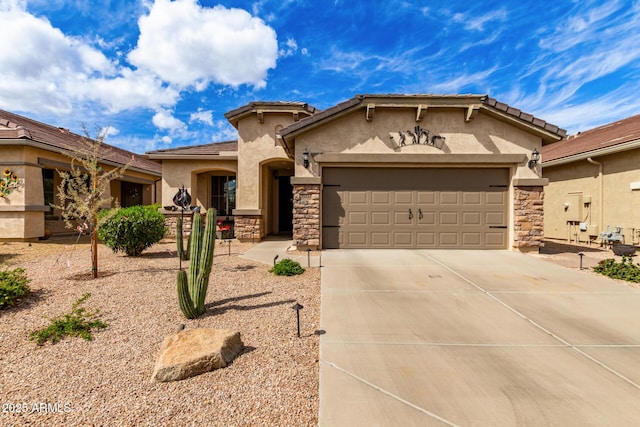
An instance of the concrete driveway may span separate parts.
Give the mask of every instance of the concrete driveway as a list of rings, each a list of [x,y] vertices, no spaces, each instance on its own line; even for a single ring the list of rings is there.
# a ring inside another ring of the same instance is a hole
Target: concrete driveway
[[[546,426],[636,426],[640,424],[640,290],[586,272],[576,271],[521,254],[505,251],[375,250],[332,250],[323,252],[321,328],[325,331],[320,343],[320,426]]]

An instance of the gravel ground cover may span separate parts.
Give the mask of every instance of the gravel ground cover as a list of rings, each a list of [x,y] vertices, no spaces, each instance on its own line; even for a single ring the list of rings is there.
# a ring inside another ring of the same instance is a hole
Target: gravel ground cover
[[[99,279],[90,280],[90,251],[88,243],[65,240],[31,243],[0,243],[0,264],[11,267],[24,267],[31,281],[32,295],[17,306],[0,312],[0,405],[0,425],[65,426],[317,426],[319,366],[318,362],[320,290],[320,270],[313,267],[300,276],[280,277],[268,273],[269,266],[238,258],[253,244],[232,242],[230,257],[227,244],[217,245],[207,300],[207,311],[201,319],[187,320],[179,310],[176,291],[176,273],[178,265],[174,242],[157,243],[138,258],[114,254],[104,246],[99,247]],[[208,327],[240,330],[246,349],[229,367],[178,382],[154,384],[150,379],[162,340],[176,331],[181,323],[188,328]],[[27,338],[30,332],[48,325],[49,319],[69,312],[73,303],[86,292],[92,293],[85,305],[88,309],[99,309],[101,319],[108,323],[108,328],[96,331],[91,342],[69,337],[54,345],[38,346]],[[295,301],[305,306],[301,313],[301,338],[296,337]]]

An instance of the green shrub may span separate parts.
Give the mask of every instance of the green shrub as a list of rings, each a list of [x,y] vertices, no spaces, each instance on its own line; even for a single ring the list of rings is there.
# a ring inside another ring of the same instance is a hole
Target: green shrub
[[[640,265],[632,262],[630,257],[623,256],[621,262],[618,262],[614,259],[609,259],[601,260],[596,267],[593,268],[594,271],[612,278],[633,282],[640,282]]]
[[[138,256],[146,249],[159,241],[163,238],[166,231],[165,220],[164,216],[158,211],[158,205],[146,206],[139,205],[130,207],[118,209],[116,213],[107,211],[101,212],[100,216],[109,218],[98,228],[98,236],[106,246],[110,248],[115,252],[124,252],[129,256]]]
[[[106,328],[108,325],[96,317],[100,311],[87,312],[85,308],[80,306],[91,294],[86,293],[72,305],[72,311],[64,316],[54,318],[49,326],[43,329],[32,332],[29,336],[30,340],[36,340],[38,345],[42,345],[50,340],[53,345],[66,336],[79,336],[88,341],[94,339],[90,331],[94,328]]]
[[[21,297],[25,296],[29,291],[28,285],[29,281],[23,269],[19,268],[12,270],[4,270],[0,271],[0,309],[3,309],[12,305],[13,305],[19,301]]]
[[[277,275],[290,276],[302,274],[305,271],[298,262],[286,258],[275,264],[273,268],[268,271]]]

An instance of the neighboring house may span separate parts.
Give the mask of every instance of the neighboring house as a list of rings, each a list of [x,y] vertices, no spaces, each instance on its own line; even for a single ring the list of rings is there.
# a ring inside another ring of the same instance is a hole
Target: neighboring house
[[[359,95],[322,112],[304,103],[286,102],[254,102],[227,113],[226,117],[238,131],[238,141],[149,152],[148,158],[162,162],[162,199],[169,202],[182,185],[193,195],[193,205],[217,208],[223,219],[234,223],[236,238],[256,241],[268,235],[291,233],[298,249],[337,248],[402,248],[537,249],[543,242],[543,188],[547,180],[540,177],[541,167],[531,160],[542,150],[543,145],[559,141],[566,135],[564,130],[484,95]],[[176,216],[176,212],[165,210],[165,215]]]
[[[626,244],[638,244],[640,240],[640,114],[629,118],[612,123],[570,136],[566,140],[544,147],[542,151],[542,163],[545,178],[549,179],[549,185],[545,191],[545,238],[585,242],[596,241],[601,233],[619,228]]]
[[[59,211],[50,207],[51,203],[58,204],[57,194],[60,177],[56,170],[67,170],[70,166],[70,158],[68,154],[82,148],[82,137],[67,130],[38,122],[0,109],[0,173],[8,169],[12,171],[20,181],[21,185],[7,196],[0,198],[0,240],[35,240],[49,234],[70,233],[65,227]],[[156,188],[161,176],[161,165],[138,155],[106,144],[102,164],[106,169],[120,166],[129,165],[121,178],[111,182],[110,193],[122,206],[160,202]]]

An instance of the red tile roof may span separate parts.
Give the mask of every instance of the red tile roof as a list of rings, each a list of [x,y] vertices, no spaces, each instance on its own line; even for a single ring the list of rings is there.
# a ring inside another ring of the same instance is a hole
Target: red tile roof
[[[586,155],[590,153],[597,155],[599,150],[617,146],[634,141],[640,141],[640,115],[634,116],[573,135],[564,140],[544,146],[542,150],[542,165],[548,162],[570,157],[578,155]]]
[[[40,148],[54,152],[75,151],[84,148],[83,141],[84,137],[71,132],[67,129],[55,127],[0,109],[0,142],[4,140],[19,140],[36,142]],[[147,159],[138,154],[106,144],[104,144],[104,150],[101,157],[104,161],[112,162],[118,165],[128,165],[128,168],[161,177],[161,164]]]

